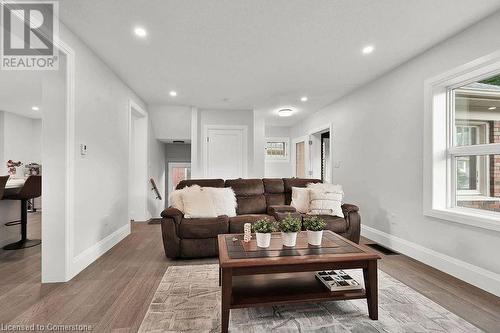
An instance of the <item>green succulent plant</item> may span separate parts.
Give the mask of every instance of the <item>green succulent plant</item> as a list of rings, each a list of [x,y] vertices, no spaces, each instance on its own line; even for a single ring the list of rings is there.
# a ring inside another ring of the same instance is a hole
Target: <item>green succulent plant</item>
[[[278,222],[277,223],[277,228],[282,232],[297,232],[301,230],[301,221],[298,217],[293,217],[289,212],[288,214],[285,218]]]
[[[325,229],[326,224],[325,220],[317,216],[309,216],[305,218],[304,219],[304,225],[306,229],[306,230],[315,231],[321,231]]]
[[[271,222],[267,219],[261,219],[252,224],[252,231],[256,233],[270,233],[274,231],[275,229],[273,223]]]

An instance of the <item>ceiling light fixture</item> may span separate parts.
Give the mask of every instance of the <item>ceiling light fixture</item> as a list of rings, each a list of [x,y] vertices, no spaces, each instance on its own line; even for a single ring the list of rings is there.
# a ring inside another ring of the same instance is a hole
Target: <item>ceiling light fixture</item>
[[[308,101],[308,97],[307,96],[303,96],[303,98],[302,96],[300,100],[303,102],[307,102]]]
[[[494,110],[498,107],[494,106],[493,107],[489,107],[488,110]]]
[[[32,106],[31,110],[32,109],[34,111],[39,111],[40,108],[37,106]]]
[[[373,52],[375,48],[374,47],[373,45],[369,45],[365,46],[362,50],[362,53],[365,54],[369,54]]]
[[[145,28],[141,27],[140,28],[139,26],[134,28],[134,32],[136,36],[143,38],[147,36],[147,32]]]
[[[288,117],[292,115],[293,114],[293,110],[289,109],[280,109],[278,112],[279,116],[282,117]]]
[[[171,97],[176,97],[177,96],[177,92],[175,91],[170,91],[169,94]]]

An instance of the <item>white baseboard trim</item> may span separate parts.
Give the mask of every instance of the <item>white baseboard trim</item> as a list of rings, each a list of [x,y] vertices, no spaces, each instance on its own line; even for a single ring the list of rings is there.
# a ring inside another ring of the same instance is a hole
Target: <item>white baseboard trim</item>
[[[361,235],[391,249],[401,253],[424,263],[491,293],[500,297],[500,274],[495,273],[482,268],[425,247],[367,226],[361,225]]]
[[[96,260],[101,256],[126,237],[131,233],[131,227],[130,223],[128,223],[100,241],[73,258],[72,265],[70,270],[71,274],[68,280],[72,279],[75,276]]]

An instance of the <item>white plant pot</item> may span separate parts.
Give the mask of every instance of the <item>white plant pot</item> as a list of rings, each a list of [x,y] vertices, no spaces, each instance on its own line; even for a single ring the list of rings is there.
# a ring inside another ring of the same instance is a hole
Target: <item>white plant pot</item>
[[[322,237],[323,233],[322,229],[321,231],[314,231],[308,230],[307,232],[308,242],[310,245],[314,245],[317,246],[321,245]]]
[[[298,232],[281,232],[283,244],[284,246],[293,247],[296,245],[297,233]]]
[[[271,233],[256,233],[257,246],[262,248],[266,248],[270,246],[271,237]]]

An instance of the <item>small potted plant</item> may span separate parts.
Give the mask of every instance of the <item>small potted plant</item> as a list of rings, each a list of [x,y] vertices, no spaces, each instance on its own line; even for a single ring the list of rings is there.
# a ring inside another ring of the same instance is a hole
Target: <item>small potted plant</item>
[[[309,216],[304,219],[304,225],[307,231],[308,243],[311,245],[320,246],[322,239],[323,231],[327,223],[323,219],[316,216]]]
[[[266,248],[270,246],[271,234],[274,230],[274,228],[273,223],[266,219],[262,219],[257,221],[253,224],[252,228],[256,235],[257,245],[257,246],[262,248]]]
[[[295,246],[296,244],[297,233],[301,230],[301,221],[299,218],[291,216],[290,212],[286,217],[277,223],[278,227],[281,232],[282,237],[283,245],[291,247]]]

